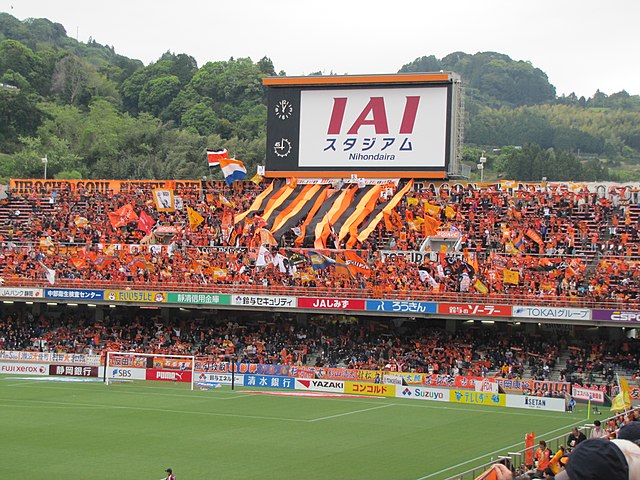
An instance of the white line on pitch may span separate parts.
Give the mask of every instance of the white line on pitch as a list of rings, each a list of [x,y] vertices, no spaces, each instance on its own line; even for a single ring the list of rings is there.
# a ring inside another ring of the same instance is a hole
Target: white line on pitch
[[[393,402],[389,404],[385,404],[370,408],[352,411],[334,415],[328,416],[307,420],[307,422],[314,422],[331,419],[345,416],[375,410],[395,405]]]
[[[127,410],[172,413],[211,416],[225,417],[244,418],[265,420],[284,421],[303,423],[307,423],[309,420],[289,418],[261,416],[211,412],[185,411],[169,409],[142,407],[138,407],[119,405],[90,404],[63,402],[56,402],[40,400],[29,400],[21,399],[20,402],[30,402],[39,404],[43,404],[43,408],[50,405],[59,405],[87,407],[103,408],[119,410]],[[11,401],[11,399],[0,399],[0,400]]]

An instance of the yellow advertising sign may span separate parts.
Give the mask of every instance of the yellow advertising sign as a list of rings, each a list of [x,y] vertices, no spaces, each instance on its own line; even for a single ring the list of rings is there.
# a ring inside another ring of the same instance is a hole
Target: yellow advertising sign
[[[345,393],[372,396],[376,396],[395,397],[396,393],[396,385],[388,384],[367,383],[353,382],[345,382],[344,388]]]
[[[479,392],[471,390],[450,390],[450,397],[449,401],[453,403],[475,404],[491,406],[506,406],[506,396],[502,394],[487,392]]]
[[[122,302],[158,303],[166,302],[166,292],[144,291],[120,290],[106,290],[104,294],[105,301]]]

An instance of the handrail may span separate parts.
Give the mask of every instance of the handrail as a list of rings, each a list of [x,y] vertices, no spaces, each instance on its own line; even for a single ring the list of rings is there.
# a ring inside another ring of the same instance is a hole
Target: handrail
[[[550,296],[535,296],[490,294],[486,295],[449,292],[437,294],[419,291],[386,293],[379,294],[368,288],[293,287],[278,285],[269,286],[240,284],[194,284],[171,282],[130,282],[97,280],[56,279],[54,286],[45,280],[25,279],[9,277],[5,279],[4,287],[27,288],[60,288],[83,289],[127,290],[221,294],[236,294],[307,297],[325,297],[349,299],[389,300],[492,305],[525,305],[529,306],[606,309],[621,309],[640,308],[640,301],[630,302],[599,302],[586,299]]]

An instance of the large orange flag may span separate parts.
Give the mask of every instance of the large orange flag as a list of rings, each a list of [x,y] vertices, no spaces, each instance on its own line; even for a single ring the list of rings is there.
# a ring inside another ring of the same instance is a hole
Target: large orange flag
[[[349,270],[354,277],[360,276],[369,277],[371,274],[371,270],[369,266],[366,261],[359,256],[353,251],[345,251],[344,256]]]
[[[138,216],[133,209],[133,207],[130,203],[117,210],[108,213],[109,219],[111,223],[114,228],[118,228],[134,221],[138,221]]]

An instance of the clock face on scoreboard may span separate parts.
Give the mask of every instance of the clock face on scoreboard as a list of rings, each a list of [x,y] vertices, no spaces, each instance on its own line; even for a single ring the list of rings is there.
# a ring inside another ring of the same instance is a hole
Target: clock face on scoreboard
[[[277,117],[282,120],[288,119],[291,115],[293,111],[293,107],[291,103],[284,98],[276,103],[275,108],[275,113]]]

